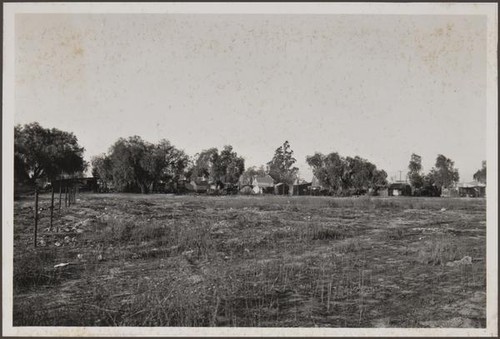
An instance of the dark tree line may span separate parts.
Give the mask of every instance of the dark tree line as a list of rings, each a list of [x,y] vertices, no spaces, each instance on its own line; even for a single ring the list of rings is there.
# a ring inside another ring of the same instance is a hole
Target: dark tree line
[[[174,190],[179,180],[204,180],[216,185],[218,189],[229,186],[239,184],[250,185],[254,176],[270,175],[276,183],[292,185],[298,177],[298,170],[290,144],[287,140],[275,150],[273,157],[266,165],[259,168],[252,167],[245,170],[245,160],[228,144],[221,150],[210,148],[202,151],[191,158],[182,150],[175,147],[165,138],[157,143],[150,143],[137,136],[126,138],[120,138],[110,147],[107,153],[92,157],[92,175],[99,179],[104,189],[112,187],[119,192],[139,192],[146,193],[161,191],[167,187]],[[76,135],[53,128],[48,130],[36,123],[15,126],[14,161],[16,182],[34,183],[39,179],[53,180],[69,176],[82,176],[88,165],[83,159],[84,148],[79,145]],[[358,156],[352,157],[344,157],[335,152],[324,155],[318,152],[305,158],[321,185],[332,195],[343,195],[362,193],[370,190],[376,192],[379,188],[387,186],[387,173],[369,161]],[[437,157],[435,165],[427,174],[423,174],[422,159],[418,154],[412,154],[408,167],[408,177],[416,195],[438,195],[443,188],[453,187],[459,180],[458,170],[454,168],[454,162],[440,153]],[[483,161],[482,168],[474,174],[474,179],[486,184],[486,161]]]

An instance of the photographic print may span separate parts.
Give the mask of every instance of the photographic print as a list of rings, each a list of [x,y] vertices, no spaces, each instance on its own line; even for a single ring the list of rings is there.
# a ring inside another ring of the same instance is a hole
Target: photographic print
[[[497,336],[497,4],[493,4],[169,3],[10,3],[4,5],[3,222],[3,335],[143,335],[416,336]]]

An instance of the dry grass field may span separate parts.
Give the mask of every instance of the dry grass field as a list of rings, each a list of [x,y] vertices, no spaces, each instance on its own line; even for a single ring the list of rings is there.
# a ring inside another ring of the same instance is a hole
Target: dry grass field
[[[33,203],[31,197],[15,201],[14,260],[14,326],[210,326],[295,327],[485,327],[486,231],[486,204],[484,199],[410,198],[401,197],[381,198],[281,197],[228,197],[109,194],[80,194],[76,205],[57,211],[54,225],[59,230],[49,230],[48,195],[41,196],[40,247],[33,248]]]

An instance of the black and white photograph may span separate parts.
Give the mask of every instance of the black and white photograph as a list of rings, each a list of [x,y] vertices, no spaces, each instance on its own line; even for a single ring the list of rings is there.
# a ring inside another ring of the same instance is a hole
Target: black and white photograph
[[[494,3],[47,3],[4,3],[2,169],[2,208],[3,336],[102,336],[173,335],[210,336],[498,336],[498,211],[498,79],[497,74],[498,6]]]

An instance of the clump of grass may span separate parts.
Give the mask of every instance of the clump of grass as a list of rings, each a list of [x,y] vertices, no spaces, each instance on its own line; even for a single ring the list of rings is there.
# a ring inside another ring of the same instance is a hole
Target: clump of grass
[[[424,264],[435,265],[445,265],[447,262],[461,259],[466,254],[463,247],[446,238],[440,237],[440,238],[431,240],[423,244],[418,253],[417,261]]]
[[[403,239],[406,233],[405,229],[398,227],[394,228],[389,229],[386,235],[389,240],[399,240]]]
[[[49,283],[56,279],[56,276],[52,268],[57,257],[57,253],[55,248],[49,248],[38,248],[27,251],[23,253],[17,253],[14,257],[14,270],[13,274],[14,288],[15,290]]]
[[[362,247],[360,242],[359,239],[347,239],[344,241],[339,243],[337,247],[336,247],[339,252],[344,254],[349,253],[356,252],[360,251]]]
[[[312,223],[314,224],[309,224],[305,227],[301,229],[299,237],[304,239],[315,240],[339,240],[344,239],[351,236],[351,232],[347,228],[339,226],[331,227],[324,225],[318,224]]]

